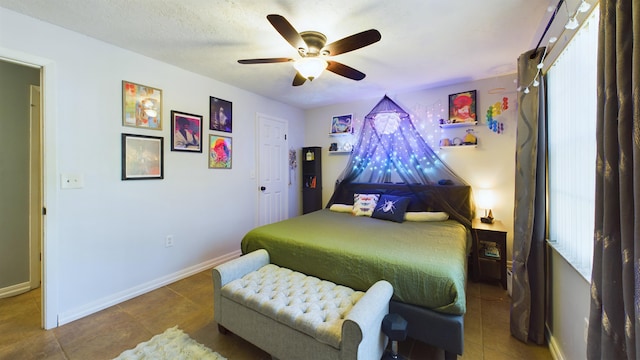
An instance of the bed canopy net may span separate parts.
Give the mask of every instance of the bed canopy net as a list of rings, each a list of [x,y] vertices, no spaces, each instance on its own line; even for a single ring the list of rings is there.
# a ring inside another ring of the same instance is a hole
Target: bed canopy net
[[[426,143],[412,122],[409,114],[385,95],[365,117],[357,143],[354,147],[346,167],[336,181],[336,187],[328,206],[344,198],[349,191],[351,184],[361,183],[374,184],[398,184],[417,199],[429,205],[429,208],[435,211],[446,211],[453,218],[469,226],[474,207],[469,185],[449,168]]]

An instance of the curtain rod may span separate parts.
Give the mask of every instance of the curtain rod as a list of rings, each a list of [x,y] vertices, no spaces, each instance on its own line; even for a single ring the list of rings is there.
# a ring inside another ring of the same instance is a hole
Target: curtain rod
[[[537,51],[538,50],[543,39],[547,33],[559,10],[564,1],[565,0],[559,0],[559,1],[549,21],[536,46],[535,50],[530,56],[531,59],[535,58]]]

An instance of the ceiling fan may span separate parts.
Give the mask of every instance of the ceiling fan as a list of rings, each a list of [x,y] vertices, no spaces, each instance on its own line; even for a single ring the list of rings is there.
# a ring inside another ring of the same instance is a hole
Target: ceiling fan
[[[299,32],[281,15],[272,14],[267,16],[268,21],[281,35],[288,42],[297,50],[301,58],[297,60],[290,58],[268,58],[237,60],[241,64],[257,64],[287,62],[292,62],[296,72],[292,85],[297,86],[304,84],[307,79],[311,81],[319,76],[325,69],[342,76],[355,80],[362,80],[366,75],[358,70],[338,62],[325,59],[329,57],[345,53],[373,44],[381,39],[381,34],[375,29],[367,30],[344,38],[328,44],[326,36],[320,32],[310,31]]]

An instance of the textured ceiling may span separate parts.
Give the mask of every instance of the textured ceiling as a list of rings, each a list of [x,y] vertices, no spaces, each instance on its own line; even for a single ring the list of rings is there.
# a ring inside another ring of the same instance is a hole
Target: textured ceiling
[[[556,5],[554,0],[321,0],[56,0],[0,0],[1,6],[180,67],[282,102],[306,109],[331,104],[491,77],[515,72],[517,56],[535,46],[550,15],[546,8]],[[276,57],[298,57],[297,51],[284,40],[265,18],[269,14],[282,14],[298,31],[313,30],[325,33],[328,43],[367,29],[376,28],[382,35],[381,41],[361,49],[331,58],[363,72],[368,76],[360,81],[354,81],[326,71],[321,77],[298,87],[291,86],[295,71],[290,63],[243,65],[237,63],[237,59]]]

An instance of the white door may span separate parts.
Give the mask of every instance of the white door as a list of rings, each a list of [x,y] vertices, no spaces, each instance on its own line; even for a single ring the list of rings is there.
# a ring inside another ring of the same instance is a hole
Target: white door
[[[263,114],[257,114],[258,130],[258,150],[257,160],[258,162],[258,207],[259,211],[258,218],[258,225],[264,225],[286,219],[288,211],[287,186],[286,178],[288,163],[288,158],[286,134],[287,130],[287,122],[283,120],[274,118]]]

